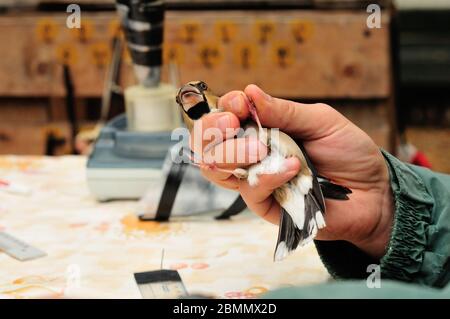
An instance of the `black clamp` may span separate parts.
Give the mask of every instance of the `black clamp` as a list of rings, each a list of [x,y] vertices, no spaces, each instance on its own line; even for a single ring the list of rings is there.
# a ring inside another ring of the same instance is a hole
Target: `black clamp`
[[[144,215],[139,216],[140,221],[168,221],[170,217],[175,201],[179,189],[186,169],[189,164],[183,162],[179,163],[175,163],[173,162],[171,166],[163,189],[155,216],[151,218],[147,217]],[[231,206],[219,215],[214,218],[218,220],[224,220],[228,219],[232,216],[236,215],[243,211],[246,207],[246,205],[241,196],[238,196]]]

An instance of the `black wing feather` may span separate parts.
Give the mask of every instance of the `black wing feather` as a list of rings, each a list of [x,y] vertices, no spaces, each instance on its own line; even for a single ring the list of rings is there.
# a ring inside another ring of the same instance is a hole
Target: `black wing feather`
[[[306,162],[312,173],[312,194],[320,208],[320,210],[324,215],[326,211],[326,210],[324,198],[319,182],[317,178],[318,174],[317,171],[311,161],[306,151],[301,143],[297,143],[306,161]]]
[[[282,260],[300,245],[301,246],[305,245],[313,239],[319,227],[316,217],[318,210],[320,215],[322,213],[320,207],[311,190],[305,197],[305,219],[302,229],[297,228],[288,212],[282,207],[281,210],[280,223],[277,243],[274,255],[274,261]]]
[[[302,229],[297,228],[288,212],[283,208],[281,208],[280,224],[277,242],[274,257],[274,261],[282,260],[300,245],[300,247],[314,239],[318,229],[324,227],[325,223],[323,219],[326,210],[324,197],[334,199],[348,199],[347,194],[351,194],[351,190],[343,186],[331,183],[330,181],[319,176],[315,168],[309,158],[302,144],[297,142],[309,167],[312,173],[312,188],[305,197],[305,217]]]
[[[281,212],[279,228],[278,237],[275,251],[274,256],[275,261],[284,259],[291,251],[296,249],[299,243],[300,239],[300,232],[295,225],[292,219],[286,210],[281,206]],[[282,245],[283,241],[285,246]],[[284,248],[287,251],[283,251]]]
[[[313,193],[319,204],[321,208],[322,213],[325,214],[325,207],[324,198],[339,200],[347,200],[349,199],[347,195],[353,193],[349,188],[330,182],[327,178],[320,175],[315,168],[308,156],[304,147],[301,143],[296,143],[298,144],[313,175]]]
[[[339,200],[348,200],[349,198],[347,195],[352,193],[352,191],[348,188],[331,182],[326,180],[324,180],[319,182],[322,192],[322,193],[325,198]]]

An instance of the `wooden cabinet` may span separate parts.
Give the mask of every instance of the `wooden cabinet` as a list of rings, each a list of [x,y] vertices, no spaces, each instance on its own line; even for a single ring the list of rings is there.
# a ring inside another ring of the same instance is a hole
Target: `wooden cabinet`
[[[166,15],[165,42],[165,61],[175,60],[179,65],[182,82],[198,78],[206,81],[220,93],[243,87],[249,83],[257,83],[274,95],[292,98],[382,98],[390,95],[389,15],[385,13],[381,29],[367,29],[366,24],[367,13],[358,11],[281,10],[272,12],[259,11],[169,11]],[[82,17],[82,31],[65,27],[65,14],[17,16],[0,16],[0,42],[3,47],[0,63],[0,95],[18,96],[44,96],[64,94],[61,65],[66,62],[72,70],[76,94],[80,96],[100,96],[107,63],[111,53],[111,37],[118,25],[114,13],[84,13]],[[129,56],[125,51],[125,74],[133,79]]]
[[[388,9],[383,10],[381,29],[368,29],[366,25],[367,13],[363,10],[293,10],[171,10],[166,13],[163,76],[167,80],[167,62],[172,61],[178,64],[182,83],[196,79],[203,79],[219,94],[236,89],[243,89],[248,83],[256,83],[272,95],[305,101],[325,101],[341,110],[376,139],[377,143],[388,149],[393,149],[394,141],[390,45],[390,13]],[[65,92],[61,66],[66,63],[71,71],[76,98],[100,97],[108,61],[111,54],[111,38],[119,28],[115,12],[82,12],[82,29],[68,29],[65,24],[66,13],[34,13],[0,16],[0,41],[2,56],[0,60],[0,96],[23,97],[64,97]],[[123,87],[135,82],[129,55],[124,51],[121,78]]]

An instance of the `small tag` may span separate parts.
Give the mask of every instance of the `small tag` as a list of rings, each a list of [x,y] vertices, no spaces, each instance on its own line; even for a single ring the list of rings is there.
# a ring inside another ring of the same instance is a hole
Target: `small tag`
[[[12,257],[20,261],[25,261],[35,259],[46,256],[46,253],[4,232],[0,230],[0,250]]]
[[[177,270],[158,270],[147,272],[135,273],[134,276],[142,296],[145,299],[173,299],[187,296],[188,294]]]

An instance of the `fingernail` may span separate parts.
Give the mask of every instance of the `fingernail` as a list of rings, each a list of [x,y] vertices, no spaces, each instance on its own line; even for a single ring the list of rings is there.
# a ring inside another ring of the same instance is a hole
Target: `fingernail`
[[[238,95],[232,98],[230,102],[231,109],[233,113],[238,114],[241,112],[243,101],[241,94],[238,94]]]
[[[250,163],[255,163],[263,159],[267,154],[267,147],[263,144],[257,139],[249,139],[248,142],[248,153],[249,159],[248,159]]]
[[[287,173],[296,172],[299,170],[298,159],[294,157],[290,157],[285,160],[285,170]]]
[[[217,120],[216,124],[216,128],[217,127],[222,131],[226,131],[227,128],[231,127],[231,124],[230,117],[227,115],[223,116],[222,116]]]

